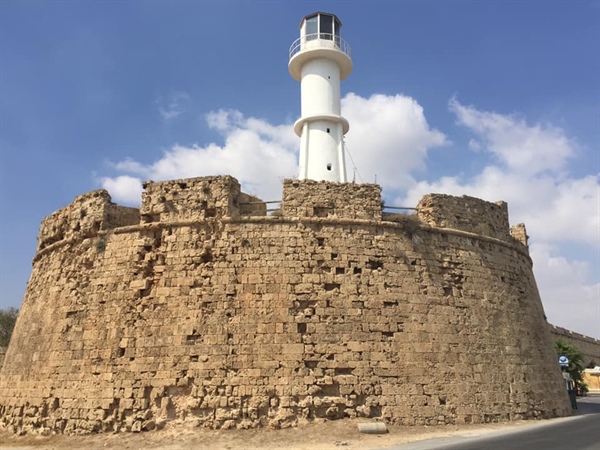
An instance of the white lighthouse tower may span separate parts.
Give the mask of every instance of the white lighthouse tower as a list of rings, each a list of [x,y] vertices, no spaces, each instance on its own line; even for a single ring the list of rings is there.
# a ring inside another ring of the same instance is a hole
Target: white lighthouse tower
[[[300,36],[290,47],[289,71],[293,78],[301,82],[301,118],[294,123],[294,131],[301,139],[299,167],[299,179],[310,179],[319,181],[346,182],[346,173],[343,146],[343,136],[349,131],[349,123],[341,114],[340,89],[340,81],[347,77],[352,69],[352,64],[350,47],[340,36],[341,23],[335,15],[322,12],[318,12],[304,17],[300,25]]]

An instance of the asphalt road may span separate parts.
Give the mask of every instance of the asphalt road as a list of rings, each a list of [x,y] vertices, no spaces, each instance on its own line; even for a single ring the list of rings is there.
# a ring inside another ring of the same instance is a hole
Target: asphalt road
[[[600,450],[600,395],[594,395],[577,399],[579,407],[575,416],[562,419],[556,419],[513,430],[507,430],[477,437],[454,437],[434,439],[390,447],[381,450],[538,450]]]

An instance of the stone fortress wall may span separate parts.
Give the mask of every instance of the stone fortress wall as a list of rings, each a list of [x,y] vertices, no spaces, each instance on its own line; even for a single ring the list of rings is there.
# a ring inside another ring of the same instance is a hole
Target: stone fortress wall
[[[509,229],[506,203],[434,194],[423,197],[414,215],[382,214],[380,186],[285,180],[281,210],[267,216],[265,203],[241,192],[236,179],[225,176],[145,183],[140,211],[114,205],[104,190],[89,192],[42,221],[30,282],[0,376],[0,425],[18,431],[83,433],[87,432],[150,430],[174,419],[214,428],[282,427],[317,418],[368,417],[400,424],[472,423],[569,415],[570,407],[535,282],[523,225]]]

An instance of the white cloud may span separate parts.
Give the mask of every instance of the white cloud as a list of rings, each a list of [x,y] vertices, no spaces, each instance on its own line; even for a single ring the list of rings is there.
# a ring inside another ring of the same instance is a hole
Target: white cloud
[[[129,204],[136,204],[140,203],[142,190],[143,190],[141,180],[137,178],[125,175],[121,175],[114,178],[105,177],[100,180],[103,188],[109,191],[113,201]]]
[[[508,202],[512,223],[525,222],[530,235],[537,241],[577,241],[598,247],[600,243],[600,187],[597,174],[579,178],[569,177],[566,167],[567,160],[575,151],[575,143],[558,128],[548,125],[529,125],[523,120],[494,113],[481,112],[472,107],[465,107],[452,98],[449,109],[457,115],[459,123],[475,133],[483,144],[481,151],[490,153],[495,156],[494,164],[489,165],[472,179],[463,179],[458,176],[445,177],[432,182],[422,181],[415,184],[399,202],[410,205],[416,204],[423,195],[430,192],[437,192],[458,195],[471,195],[491,201],[503,200]]]
[[[481,150],[482,146],[480,142],[474,139],[471,139],[468,144],[469,149],[475,152],[479,152]]]
[[[558,179],[548,176],[530,178],[493,166],[487,166],[479,175],[469,180],[464,180],[459,177],[445,177],[433,182],[421,181],[415,184],[402,199],[395,200],[395,204],[416,205],[423,195],[433,192],[457,195],[470,195],[490,201],[505,200],[508,204],[512,223],[526,222],[528,231],[534,240],[562,242],[575,241],[585,243],[596,247],[600,247],[600,219],[599,204],[600,200],[598,178],[594,176],[588,176],[578,179]]]
[[[220,109],[222,110],[208,112],[205,117],[207,123],[210,128],[215,129],[223,133],[230,131],[234,127],[239,124],[243,123],[244,117],[242,113],[236,110],[228,110]]]
[[[574,155],[576,143],[567,137],[561,129],[548,124],[540,124],[530,125],[514,115],[506,115],[490,112],[480,111],[471,106],[464,106],[454,98],[449,101],[450,110],[456,115],[457,123],[466,127],[476,134],[485,144],[487,148],[502,164],[507,166],[510,170],[525,174],[534,175],[548,170],[555,171],[563,169],[568,158]]]
[[[147,179],[157,180],[224,174],[230,174],[241,182],[246,192],[256,194],[268,201],[281,198],[281,179],[295,177],[297,173],[297,153],[300,139],[293,133],[292,124],[274,125],[264,120],[244,116],[240,111],[232,110],[210,111],[205,117],[207,124],[223,136],[224,144],[195,145],[190,147],[175,145],[156,161],[146,165],[129,157],[113,165],[116,170]],[[343,112],[353,125],[346,139],[364,182],[373,182],[376,174],[378,182],[385,188],[396,189],[408,186],[412,179],[411,171],[424,169],[428,149],[445,144],[445,137],[441,132],[431,129],[426,122],[422,108],[414,99],[399,95],[394,96],[374,95],[367,99],[354,94],[348,94],[343,100]],[[131,185],[129,178],[103,178],[102,185],[109,190],[116,200],[130,204],[140,202],[139,198],[132,202],[133,195],[125,192]],[[348,173],[352,171],[348,160]],[[398,165],[389,163],[398,160]]]
[[[556,255],[556,248],[547,244],[536,244],[531,246],[530,253],[535,262],[534,271],[544,305],[544,309],[549,322],[589,336],[596,337],[600,336],[600,283],[589,283],[588,280],[591,276],[588,263],[584,261],[570,261],[563,257]]]
[[[389,96],[376,94],[366,99],[350,92],[342,101],[342,114],[350,121],[350,130],[346,138],[347,145],[363,182],[373,183],[377,177],[377,182],[385,189],[405,189],[414,183],[413,173],[424,169],[428,151],[432,148],[441,146],[447,143],[446,136],[428,125],[422,107],[412,98],[401,95]],[[352,175],[351,161],[347,161],[347,172]]]
[[[163,96],[159,96],[156,101],[159,113],[163,119],[168,121],[177,117],[187,110],[191,101],[191,97],[187,92],[175,91],[164,97]]]
[[[111,164],[116,170],[123,171],[133,173],[143,174],[146,170],[144,166],[140,163],[130,158],[126,158],[126,159],[115,164]]]
[[[132,180],[136,180],[141,187],[141,179],[160,180],[226,174],[236,177],[244,186],[246,192],[256,194],[267,200],[279,199],[281,195],[281,181],[283,177],[293,177],[296,172],[296,162],[295,147],[298,140],[293,133],[291,125],[274,126],[260,119],[246,118],[238,111],[228,111],[222,110],[207,114],[206,119],[209,126],[222,133],[224,140],[223,146],[213,143],[203,146],[189,146],[175,145],[164,153],[162,157],[153,163],[146,165],[129,158],[114,165],[117,170],[137,175],[139,177],[123,176],[102,179],[102,186],[107,189],[116,200],[128,204],[139,204],[141,199],[140,191]]]

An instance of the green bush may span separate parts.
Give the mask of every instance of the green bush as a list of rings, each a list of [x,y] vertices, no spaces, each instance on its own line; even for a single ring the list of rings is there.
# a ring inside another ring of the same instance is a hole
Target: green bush
[[[7,347],[9,343],[16,321],[19,311],[17,308],[9,308],[5,310],[0,309],[0,347]]]

